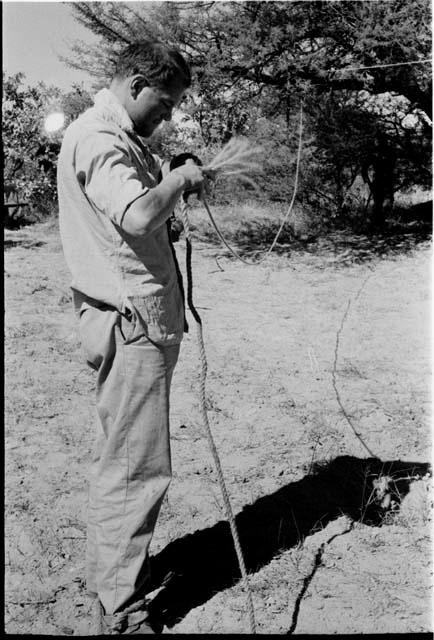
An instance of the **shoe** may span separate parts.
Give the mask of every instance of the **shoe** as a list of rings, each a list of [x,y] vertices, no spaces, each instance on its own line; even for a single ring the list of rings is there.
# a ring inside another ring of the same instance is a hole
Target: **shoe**
[[[135,635],[156,634],[149,620],[149,613],[146,608],[145,601],[140,601],[113,615],[106,615],[102,605],[99,601],[99,635]]]

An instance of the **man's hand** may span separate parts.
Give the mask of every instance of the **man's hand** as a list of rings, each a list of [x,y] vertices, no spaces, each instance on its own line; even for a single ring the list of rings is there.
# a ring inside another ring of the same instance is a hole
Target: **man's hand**
[[[199,166],[191,159],[187,159],[184,164],[172,170],[172,172],[183,176],[185,183],[184,191],[187,192],[197,191],[199,193],[201,192],[205,182],[205,176],[200,166]]]
[[[141,197],[136,199],[126,211],[122,225],[123,229],[131,235],[138,237],[151,233],[162,225],[172,213],[177,201],[182,194],[185,199],[192,193],[197,193],[198,197],[201,197],[205,181],[205,176],[200,166],[191,159],[187,163],[181,158],[182,164],[178,164],[161,180],[157,186],[149,190]]]
[[[138,237],[147,235],[162,225],[172,213],[177,201],[182,194],[185,200],[191,194],[195,193],[200,200],[207,187],[207,177],[213,178],[212,172],[202,169],[199,159],[191,154],[181,154],[171,161],[170,170],[161,180],[157,186],[151,189],[141,197],[135,200],[127,210],[121,227],[131,235]]]

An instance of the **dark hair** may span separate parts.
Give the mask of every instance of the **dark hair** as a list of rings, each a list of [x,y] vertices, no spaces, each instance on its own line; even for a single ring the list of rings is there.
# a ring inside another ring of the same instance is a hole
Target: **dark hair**
[[[179,51],[158,41],[144,40],[130,45],[120,53],[115,64],[114,77],[121,78],[125,78],[139,73],[145,76],[150,86],[158,88],[165,88],[171,84],[175,80],[182,83],[185,87],[189,87],[191,83],[191,73],[188,65],[182,56]]]

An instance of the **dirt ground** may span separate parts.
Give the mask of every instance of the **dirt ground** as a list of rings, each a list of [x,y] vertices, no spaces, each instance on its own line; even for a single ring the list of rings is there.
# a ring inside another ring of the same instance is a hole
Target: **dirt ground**
[[[201,241],[194,244],[193,263],[196,305],[203,319],[208,363],[208,411],[248,567],[258,633],[272,634],[401,633],[433,631],[432,614],[431,358],[431,243],[427,240],[405,255],[395,254],[357,262],[339,260],[344,251],[299,251],[273,256],[257,267],[248,266],[222,255],[221,249]],[[43,224],[8,235],[5,257],[6,308],[5,387],[6,442],[5,446],[6,628],[7,634],[92,635],[92,604],[85,592],[84,571],[87,471],[93,443],[93,374],[83,362],[69,295],[69,280],[55,224]],[[174,476],[152,544],[153,588],[151,610],[164,624],[163,633],[250,633],[247,607],[213,462],[201,423],[197,390],[199,367],[193,320],[192,330],[185,338],[173,382],[171,413]],[[182,240],[176,247],[181,265],[186,257]]]

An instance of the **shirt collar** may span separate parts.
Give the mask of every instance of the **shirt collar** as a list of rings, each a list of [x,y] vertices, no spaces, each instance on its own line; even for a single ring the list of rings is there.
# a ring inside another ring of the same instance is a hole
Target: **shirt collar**
[[[128,133],[134,133],[134,125],[126,110],[113,92],[106,88],[104,88],[97,93],[94,98],[94,105],[100,115],[107,121],[115,124]]]

